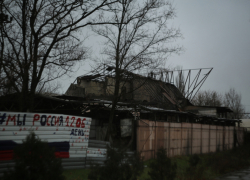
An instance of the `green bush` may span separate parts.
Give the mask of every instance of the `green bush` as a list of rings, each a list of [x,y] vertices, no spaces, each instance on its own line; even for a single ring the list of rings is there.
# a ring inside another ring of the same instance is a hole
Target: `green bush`
[[[201,161],[200,157],[196,154],[192,155],[189,157],[189,164],[191,168],[193,168],[197,166]]]
[[[190,155],[188,161],[189,166],[187,167],[185,175],[186,175],[186,178],[184,178],[190,180],[203,179],[204,171],[205,171],[205,167],[201,162],[201,157],[200,159],[199,155],[195,154],[194,155]]]
[[[222,174],[236,170],[243,169],[241,168],[249,167],[250,163],[250,147],[249,145],[245,145],[226,151],[224,151],[220,153],[215,153],[210,155],[209,160],[209,164],[213,169],[215,171],[219,174]]]
[[[171,159],[167,157],[165,149],[162,148],[157,151],[157,156],[155,161],[150,162],[149,166],[150,170],[148,173],[152,180],[172,180],[174,179],[176,175],[176,171],[177,167],[175,163],[171,163]]]
[[[18,179],[33,180],[60,180],[64,179],[62,166],[61,164],[61,160],[55,157],[54,151],[49,147],[47,143],[43,142],[39,139],[38,139],[34,133],[30,133],[26,138],[23,144],[17,146],[14,151],[14,158],[15,164],[14,169],[4,173],[3,179],[6,180]]]
[[[104,166],[100,167],[101,166],[94,166],[91,168],[91,172],[89,173],[88,178],[91,180],[136,180],[139,175],[143,172],[144,166],[144,165],[139,153],[135,153],[134,156],[128,157],[128,156],[125,152],[120,150],[116,150],[113,148],[108,147],[107,152],[107,159],[105,162]]]

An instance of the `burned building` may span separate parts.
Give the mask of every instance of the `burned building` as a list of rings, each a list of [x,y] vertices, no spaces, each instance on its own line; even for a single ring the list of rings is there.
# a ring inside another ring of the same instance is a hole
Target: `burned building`
[[[179,110],[184,107],[190,104],[189,102],[182,94],[175,85],[153,78],[153,76],[143,76],[129,72],[126,72],[120,81],[120,87],[119,92],[120,98],[120,102],[126,102],[140,104],[149,104],[155,107],[163,108],[171,110]],[[77,77],[75,83],[71,84],[65,94],[69,96],[74,96],[83,97],[89,99],[98,99],[107,100],[111,101],[113,97],[115,85],[115,77],[111,73],[106,75],[95,74]]]
[[[120,145],[129,147],[129,149],[140,151],[148,146],[150,152],[155,152],[158,147],[153,147],[153,138],[158,137],[160,141],[164,140],[169,141],[164,145],[171,145],[172,139],[184,141],[188,138],[195,142],[194,136],[185,135],[187,131],[198,131],[202,134],[205,130],[211,137],[219,131],[222,135],[224,130],[228,130],[233,137],[234,129],[237,129],[236,125],[240,123],[240,120],[226,119],[225,113],[229,109],[221,107],[197,107],[192,105],[187,98],[192,91],[186,91],[186,97],[174,84],[169,81],[163,81],[164,78],[157,78],[152,74],[145,76],[140,75],[129,72],[124,72],[120,81],[120,87],[119,91],[120,99],[115,108],[114,118],[112,124],[112,141],[114,145]],[[34,112],[61,114],[77,115],[92,118],[89,137],[92,140],[106,140],[107,129],[109,125],[109,119],[114,91],[115,83],[115,75],[113,67],[109,67],[104,74],[91,74],[77,77],[76,81],[70,85],[65,94],[51,97],[37,95]],[[16,104],[17,96],[12,95],[0,98],[5,103],[0,106],[0,109],[7,111],[13,111],[17,109]],[[174,136],[175,132],[183,132],[180,137]],[[218,143],[225,142],[219,137]],[[161,133],[157,135],[159,128]],[[149,142],[149,145],[143,145]],[[183,146],[180,148],[187,148]]]

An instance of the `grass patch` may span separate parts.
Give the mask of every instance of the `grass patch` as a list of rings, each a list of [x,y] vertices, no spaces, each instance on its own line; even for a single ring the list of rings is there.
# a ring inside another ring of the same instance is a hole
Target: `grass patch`
[[[200,179],[205,180],[214,179],[217,177],[233,171],[239,170],[250,166],[250,145],[243,145],[243,146],[230,150],[213,153],[198,155],[196,155],[196,159],[198,156],[199,160],[199,161],[196,165],[192,165],[192,158],[194,158],[194,155],[190,156],[179,156],[172,158],[172,161],[176,163],[177,165],[177,175],[176,180],[191,180]]]
[[[88,175],[90,171],[89,169],[73,169],[68,170],[64,170],[63,174],[66,180],[88,180]]]
[[[205,162],[206,157],[203,155],[198,155],[199,159],[200,157],[200,162],[196,165],[194,166],[190,165],[190,158],[191,160],[193,156],[179,156],[172,158],[174,160],[171,160],[177,164],[177,175],[175,179],[176,180],[195,180],[200,179],[204,180],[209,179],[213,179],[219,175],[211,169],[211,167],[206,166],[206,160]]]
[[[175,180],[197,180],[195,179],[205,180],[214,179],[219,176],[223,175],[226,173],[242,169],[250,166],[250,145],[243,145],[243,146],[230,150],[220,152],[205,154],[195,156],[178,156],[171,158],[171,162],[177,165],[176,174]],[[63,174],[66,178],[66,180],[87,180],[88,175],[89,171],[88,169],[82,169],[80,170],[65,170]],[[144,164],[145,167],[142,174],[136,180],[150,180],[148,173],[151,169],[149,168],[149,164],[156,160],[152,159],[151,160],[145,161]],[[198,156],[199,160],[198,163],[192,163]]]

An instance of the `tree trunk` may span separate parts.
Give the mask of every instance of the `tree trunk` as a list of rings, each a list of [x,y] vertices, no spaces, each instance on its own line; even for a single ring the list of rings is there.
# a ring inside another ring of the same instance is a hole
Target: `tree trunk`
[[[110,140],[112,133],[113,120],[115,115],[115,108],[117,104],[117,103],[119,100],[119,96],[120,80],[120,73],[118,69],[117,68],[115,79],[115,85],[114,96],[112,102],[112,106],[109,117],[109,121],[108,125],[107,132],[105,139],[106,141]]]

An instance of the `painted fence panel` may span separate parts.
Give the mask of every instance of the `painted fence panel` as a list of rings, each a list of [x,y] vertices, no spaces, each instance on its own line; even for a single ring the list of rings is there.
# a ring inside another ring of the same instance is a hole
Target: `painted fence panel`
[[[154,136],[155,132],[155,129],[152,123],[151,124],[149,120],[140,120],[139,122],[138,120],[137,138],[137,151],[142,152],[142,157],[146,160],[151,158],[155,156],[154,155],[155,151],[153,150],[156,149],[152,147],[152,140]]]
[[[192,154],[200,154],[201,152],[201,147],[202,149],[201,142],[201,124],[192,124]]]
[[[230,138],[229,141],[229,145],[230,145],[229,149],[232,149],[234,144],[234,127],[229,127],[230,134],[229,137]]]
[[[233,138],[233,134],[234,132],[232,128],[232,131],[230,127],[224,127],[224,147],[222,148],[227,149],[231,149],[233,146],[233,144],[229,144],[234,142],[229,140],[232,138]]]
[[[161,128],[157,128],[156,131],[156,138],[158,141],[158,143],[156,145],[156,149],[158,149],[162,147],[166,148],[164,146],[165,137],[164,139],[164,122],[156,122],[156,126],[159,127],[163,127]]]
[[[93,148],[88,148],[87,151],[87,157],[106,157],[107,151],[107,149]]]
[[[182,123],[182,138],[181,136],[182,142],[182,150],[181,155],[186,155],[191,154],[192,148],[192,144],[191,140],[192,134],[191,127],[192,129],[192,124],[190,123]]]
[[[201,143],[202,149],[202,153],[206,153],[210,152],[210,133],[209,128],[210,130],[210,125],[208,125],[202,124],[201,130],[201,134],[202,142],[201,141],[202,145]]]
[[[244,133],[246,130],[246,128],[244,132],[244,128],[237,127],[236,131],[239,133],[236,133],[238,143],[236,144],[242,144],[244,141]]]
[[[164,148],[167,149],[171,146],[169,146],[170,140],[169,128],[169,123],[167,122],[156,122],[156,127],[157,125],[156,132],[156,137],[157,141],[156,145],[156,149]],[[162,128],[159,128],[160,127]]]
[[[166,149],[169,157],[177,155],[185,155],[207,153],[211,152],[215,152],[218,150],[223,150],[230,149],[234,146],[235,140],[236,142],[234,133],[236,133],[238,144],[243,144],[244,140],[244,128],[235,127],[231,127],[211,125],[191,123],[181,123],[161,122],[145,120],[141,120],[138,122],[137,133],[137,151],[141,152],[145,160],[155,157],[157,150],[162,147]]]
[[[217,135],[216,140],[216,150],[218,151],[222,151],[223,150],[223,146],[224,140],[223,135],[224,129],[223,128],[225,127],[221,126],[217,126],[217,132],[216,130]]]
[[[88,147],[89,135],[90,131],[91,119],[92,118],[67,115],[32,113],[6,112],[0,112],[0,161],[4,160],[8,160],[12,159],[13,155],[13,150],[17,145],[22,143],[30,132],[34,132],[38,138],[43,141],[48,142],[48,145],[55,148],[55,156],[62,158],[79,158],[86,157],[86,151]]]
[[[217,138],[217,126],[213,125],[210,125],[210,152],[216,152],[216,148]]]
[[[170,123],[170,137],[169,141],[170,139],[169,152],[169,156],[174,156],[180,154],[181,150],[181,124],[179,123]]]

